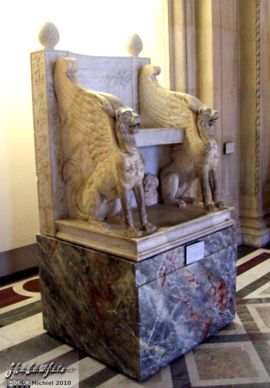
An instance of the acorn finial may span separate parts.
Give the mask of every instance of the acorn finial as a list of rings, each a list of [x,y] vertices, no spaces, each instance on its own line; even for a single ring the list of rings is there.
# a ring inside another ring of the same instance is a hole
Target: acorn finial
[[[131,35],[131,36],[128,41],[127,45],[127,49],[128,53],[132,56],[139,56],[139,55],[143,48],[143,43],[139,35],[135,33],[136,34]]]
[[[39,35],[39,41],[45,49],[54,49],[57,44],[59,41],[59,32],[57,28],[54,23],[50,22],[46,22],[42,27],[40,30]]]

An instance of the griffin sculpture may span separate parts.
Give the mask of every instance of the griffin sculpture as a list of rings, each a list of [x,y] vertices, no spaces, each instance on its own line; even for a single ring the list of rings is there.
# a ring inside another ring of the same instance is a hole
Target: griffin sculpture
[[[63,57],[58,60],[55,66],[54,77],[55,89],[60,110],[64,157],[63,178],[66,184],[69,213],[71,217],[86,220],[91,225],[100,230],[107,230],[111,227],[104,221],[107,217],[119,211],[122,206],[127,234],[130,237],[138,237],[144,234],[153,233],[157,228],[148,222],[145,206],[143,189],[144,163],[136,145],[135,136],[140,127],[140,116],[131,108],[125,106],[117,97],[104,93],[97,93],[83,87],[76,81],[77,63],[76,58],[67,58]],[[132,211],[129,200],[129,195],[132,190],[135,195],[142,229],[135,228],[133,220]]]
[[[184,138],[183,143],[173,147],[171,162],[161,170],[160,174],[161,192],[162,201],[167,204],[172,204],[178,206],[185,206],[186,195],[192,182],[199,177],[204,207],[207,211],[214,210],[214,207],[223,208],[223,204],[220,200],[219,196],[216,172],[216,168],[219,160],[219,150],[216,141],[208,135],[208,131],[218,117],[218,113],[204,104],[199,100],[191,95],[183,93],[171,91],[161,86],[155,77],[160,73],[160,67],[149,65],[145,65],[141,70],[139,86],[140,102],[142,122],[142,127],[175,128],[184,128]]]

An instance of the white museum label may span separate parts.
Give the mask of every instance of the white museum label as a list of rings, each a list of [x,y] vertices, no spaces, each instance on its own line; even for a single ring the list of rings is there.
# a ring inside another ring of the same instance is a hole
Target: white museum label
[[[204,245],[205,245],[204,241],[199,241],[188,245],[186,245],[185,250],[186,265],[196,262],[204,258]]]

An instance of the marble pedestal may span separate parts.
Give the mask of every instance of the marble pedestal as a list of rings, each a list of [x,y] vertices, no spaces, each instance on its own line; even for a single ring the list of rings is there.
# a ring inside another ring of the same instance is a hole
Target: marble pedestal
[[[38,235],[37,239],[40,247],[40,273],[44,326],[47,331],[105,363],[140,381],[144,380],[175,359],[197,345],[207,337],[213,334],[233,320],[235,312],[235,269],[236,251],[234,226],[230,226],[199,238],[204,242],[204,258],[190,265],[185,265],[185,251],[186,243],[139,261],[132,260],[96,250],[56,238]],[[192,236],[187,243],[192,242]]]

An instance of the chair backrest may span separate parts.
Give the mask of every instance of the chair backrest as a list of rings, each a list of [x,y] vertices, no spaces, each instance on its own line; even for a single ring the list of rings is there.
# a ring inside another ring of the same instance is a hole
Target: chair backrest
[[[110,93],[118,97],[127,105],[139,112],[138,93],[138,82],[139,70],[146,64],[150,63],[149,58],[129,57],[103,57],[80,55],[66,51],[50,50],[46,49],[31,54],[33,108],[36,154],[40,219],[40,232],[47,235],[54,236],[56,232],[55,227],[55,220],[67,217],[68,213],[66,197],[66,190],[62,175],[63,169],[63,159],[62,138],[58,105],[54,88],[54,65],[59,57],[75,57],[78,62],[77,80],[85,87],[97,91]]]

